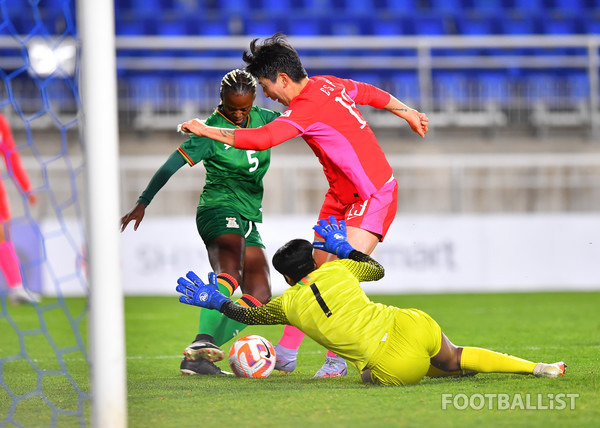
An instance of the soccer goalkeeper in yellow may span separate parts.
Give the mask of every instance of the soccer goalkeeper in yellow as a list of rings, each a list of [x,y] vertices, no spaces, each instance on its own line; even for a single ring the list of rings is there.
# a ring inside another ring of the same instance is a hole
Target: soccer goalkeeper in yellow
[[[384,276],[384,268],[371,257],[356,250],[347,242],[345,222],[330,217],[329,222],[322,220],[314,228],[325,240],[312,243],[300,239],[292,240],[279,249],[273,257],[273,265],[291,286],[280,296],[260,307],[248,308],[237,305],[218,291],[215,273],[209,274],[209,284],[205,285],[195,273],[189,272],[186,279],[180,278],[176,290],[181,293],[180,302],[188,304],[218,310],[230,318],[248,325],[287,324],[295,326],[321,345],[343,357],[359,370],[363,381],[389,385],[417,384],[424,376],[437,377],[470,372],[532,374],[536,376],[553,378],[564,375],[566,364],[562,362],[552,364],[536,363],[512,356],[474,347],[458,347],[451,343],[439,326],[428,314],[417,309],[404,309],[371,302],[360,286],[360,282],[379,280]],[[312,255],[314,247],[337,255],[339,259],[325,263],[318,270]],[[205,355],[201,351],[190,357],[215,359],[215,352]],[[222,351],[216,354],[221,359],[225,356]]]

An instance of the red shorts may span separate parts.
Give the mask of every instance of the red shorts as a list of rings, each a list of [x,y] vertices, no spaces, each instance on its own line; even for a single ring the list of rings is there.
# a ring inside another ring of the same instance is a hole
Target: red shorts
[[[351,204],[341,204],[330,189],[327,193],[325,199],[319,214],[319,219],[327,219],[332,215],[338,220],[344,219],[347,225],[365,230],[380,236],[382,242],[395,216],[397,210],[398,184],[395,179],[392,179],[368,199],[364,201],[358,201]]]

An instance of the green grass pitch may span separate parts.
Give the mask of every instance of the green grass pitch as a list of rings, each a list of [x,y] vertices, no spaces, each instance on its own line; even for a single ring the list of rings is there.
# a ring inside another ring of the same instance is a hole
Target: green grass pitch
[[[246,427],[300,427],[317,426],[340,427],[455,426],[596,426],[600,416],[600,292],[575,293],[471,294],[371,296],[376,301],[399,306],[423,309],[434,317],[455,344],[484,347],[535,361],[554,362],[562,359],[568,363],[567,375],[558,379],[545,379],[516,375],[492,374],[460,379],[426,379],[416,386],[390,387],[363,385],[354,369],[345,378],[313,379],[324,358],[324,349],[307,337],[300,348],[298,369],[290,375],[280,375],[276,372],[266,379],[244,379],[233,377],[181,376],[178,369],[182,351],[194,337],[197,327],[197,309],[177,303],[176,296],[126,298],[126,329],[128,408],[129,427],[241,426]],[[5,307],[0,322],[0,349],[2,381],[17,397],[35,389],[40,381],[38,373],[23,359],[5,359],[19,350],[20,342],[9,319],[26,332],[22,343],[38,368],[52,372],[60,367],[45,334],[35,333],[42,323],[32,307]],[[12,413],[10,393],[0,387],[0,426],[43,427],[55,423],[60,427],[80,426],[79,420],[67,413],[76,409],[77,395],[64,376],[43,376],[43,398],[39,394],[23,399]],[[75,344],[71,329],[57,303],[48,299],[42,303],[53,309],[42,312],[44,328],[62,350]],[[64,361],[76,383],[89,393],[88,366],[81,352],[74,350],[64,355]],[[282,326],[249,326],[242,334],[261,334],[276,343],[282,333]],[[501,394],[509,398],[511,408],[500,408],[488,394]],[[74,315],[83,310],[85,300],[67,299],[68,306]],[[549,409],[550,397],[563,397],[563,409]],[[49,403],[62,410],[53,423]],[[444,393],[458,398],[443,409]],[[87,327],[84,318],[77,326],[85,338]],[[90,405],[85,405],[85,422],[90,423]],[[473,401],[473,406],[464,407],[464,396]],[[225,369],[229,368],[225,361],[218,364]],[[565,394],[576,394],[571,400]],[[223,347],[228,352],[230,342]]]

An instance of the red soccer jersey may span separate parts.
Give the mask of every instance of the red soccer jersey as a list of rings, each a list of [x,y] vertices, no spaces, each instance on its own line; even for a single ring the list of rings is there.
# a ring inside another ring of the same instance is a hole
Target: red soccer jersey
[[[23,166],[18,152],[17,152],[8,121],[0,113],[0,151],[2,152],[9,175],[14,181],[15,177],[18,183],[24,192],[29,192],[31,189],[31,184]],[[10,209],[7,195],[2,181],[0,181],[0,221],[6,221],[10,219]]]
[[[268,135],[267,141],[258,142],[251,133],[261,130],[236,130],[236,147],[248,149],[262,149],[276,145],[290,138],[290,133],[286,132],[286,138],[282,140],[280,130],[284,123],[293,126],[315,153],[322,165],[330,187],[341,203],[348,204],[356,201],[369,199],[371,195],[392,178],[392,170],[374,134],[355,104],[364,104],[379,108],[385,107],[390,99],[390,95],[370,85],[332,76],[316,76],[311,78],[301,93],[291,101],[288,109],[273,122],[263,127],[262,139]]]

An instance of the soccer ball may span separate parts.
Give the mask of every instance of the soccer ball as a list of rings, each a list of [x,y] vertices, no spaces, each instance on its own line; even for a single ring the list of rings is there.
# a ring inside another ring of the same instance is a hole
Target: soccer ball
[[[266,338],[256,335],[247,335],[237,340],[232,346],[229,353],[229,364],[235,374],[239,377],[243,377],[264,378],[269,376],[275,367],[276,359],[275,351],[273,345]]]

